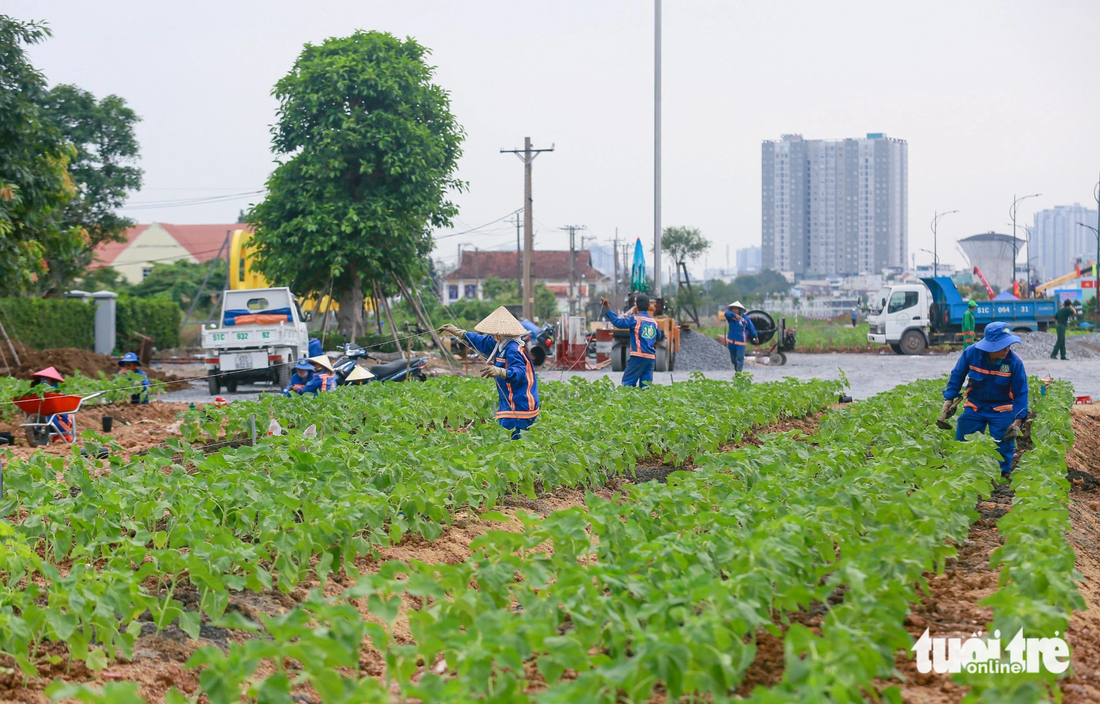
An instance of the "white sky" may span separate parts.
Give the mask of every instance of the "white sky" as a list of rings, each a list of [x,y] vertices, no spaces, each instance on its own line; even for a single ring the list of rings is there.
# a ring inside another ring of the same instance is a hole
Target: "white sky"
[[[540,156],[533,167],[537,248],[566,247],[563,225],[578,224],[598,240],[642,237],[648,250],[652,236],[653,2],[620,0],[535,2],[437,1],[92,2],[7,0],[4,12],[18,18],[46,20],[55,36],[29,53],[51,83],[74,83],[99,95],[118,93],[144,118],[138,129],[146,186],[132,204],[260,190],[273,165],[268,132],[276,107],[270,88],[291,66],[303,44],[363,29],[413,36],[432,49],[438,82],[452,93],[452,109],[468,134],[458,176],[470,184],[460,196],[456,231],[480,226],[522,206],[522,164],[498,149],[521,147],[526,134],[540,147],[555,143],[558,151]],[[935,210],[961,210],[940,223],[940,260],[962,263],[953,240],[992,229],[1005,233],[1013,194],[1044,193],[1020,206],[1020,221],[1029,222],[1036,209],[1075,202],[1090,206],[1100,167],[1099,4],[1096,0],[868,2],[664,0],[664,225],[696,225],[714,242],[707,261],[711,268],[724,267],[726,251],[760,243],[760,142],[794,131],[808,138],[860,137],[875,131],[909,141],[909,238],[918,263],[931,261],[930,221]],[[214,204],[126,210],[141,222],[230,222],[253,197]],[[515,247],[515,228],[502,222],[478,233],[443,239],[435,255],[453,260],[459,242],[483,248]]]

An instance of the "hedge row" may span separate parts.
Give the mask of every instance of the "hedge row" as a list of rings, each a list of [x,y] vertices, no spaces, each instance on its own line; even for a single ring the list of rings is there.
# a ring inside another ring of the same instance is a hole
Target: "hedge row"
[[[69,347],[94,349],[95,304],[76,299],[2,298],[0,302],[0,319],[10,336],[35,349]],[[116,334],[119,348],[136,346],[138,333],[153,337],[158,348],[178,347],[181,312],[176,302],[164,299],[145,299],[122,297],[117,300]]]

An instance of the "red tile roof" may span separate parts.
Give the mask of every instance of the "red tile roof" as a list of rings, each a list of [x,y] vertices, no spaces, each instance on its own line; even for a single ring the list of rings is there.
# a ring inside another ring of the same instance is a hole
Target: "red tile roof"
[[[242,229],[250,230],[249,226],[242,224],[178,225],[163,223],[156,223],[166,231],[199,262],[206,262],[214,258],[225,239],[227,231]],[[124,242],[112,242],[101,245],[96,249],[94,262],[90,269],[111,265],[120,254],[142,233],[151,226],[139,224],[127,229]]]
[[[149,226],[147,225],[136,225],[127,229],[124,242],[110,242],[102,244],[96,248],[93,262],[88,268],[95,269],[104,266],[109,266],[133,241],[139,235]]]
[[[443,276],[443,280],[478,279],[493,277],[513,281],[517,275],[517,259],[520,255],[513,251],[468,251],[463,251],[459,267]],[[569,280],[569,251],[538,250],[533,252],[532,267],[532,277],[538,280],[565,281]],[[606,275],[593,268],[591,264],[591,255],[588,250],[575,252],[575,275],[578,281],[582,279],[595,280],[606,278]]]

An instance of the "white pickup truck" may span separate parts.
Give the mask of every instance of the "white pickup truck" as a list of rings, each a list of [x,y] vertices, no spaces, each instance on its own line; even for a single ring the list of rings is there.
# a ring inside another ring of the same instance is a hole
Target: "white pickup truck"
[[[281,388],[288,385],[293,364],[308,352],[308,329],[295,297],[287,287],[258,289],[230,290],[224,291],[220,323],[217,327],[203,330],[202,339],[210,393],[217,395],[223,387],[231,393],[236,391],[238,383],[269,381]]]

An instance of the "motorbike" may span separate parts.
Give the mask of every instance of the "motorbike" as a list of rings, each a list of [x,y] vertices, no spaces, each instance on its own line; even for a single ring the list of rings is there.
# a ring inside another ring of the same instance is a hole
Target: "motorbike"
[[[555,329],[554,325],[550,323],[545,323],[536,335],[535,333],[529,341],[528,349],[532,362],[536,368],[542,366],[549,355],[553,354],[553,349]]]
[[[341,348],[343,355],[334,363],[333,368],[337,381],[338,386],[347,384],[347,377],[358,364],[360,359],[377,361],[379,363],[369,369],[376,376],[368,382],[385,381],[405,381],[409,379],[416,381],[426,381],[427,376],[423,371],[429,360],[425,357],[414,357],[408,360],[399,359],[391,362],[382,362],[358,345],[353,343],[347,343]]]

